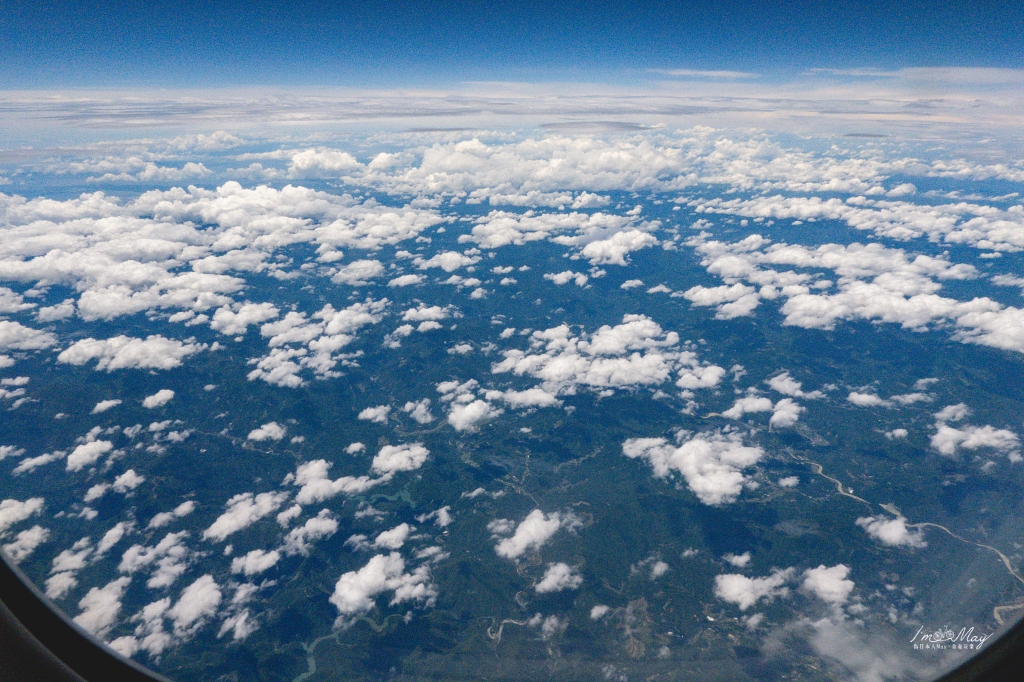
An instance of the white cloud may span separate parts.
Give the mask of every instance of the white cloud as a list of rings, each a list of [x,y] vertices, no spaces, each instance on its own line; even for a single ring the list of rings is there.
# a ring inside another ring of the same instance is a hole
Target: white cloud
[[[384,531],[377,535],[373,542],[373,546],[378,548],[394,550],[400,549],[405,543],[410,533],[414,529],[407,523],[403,523],[390,530]]]
[[[340,268],[331,278],[332,282],[339,284],[346,284],[352,286],[363,286],[369,284],[370,280],[375,279],[383,275],[385,271],[383,264],[379,261],[375,260],[356,260]]]
[[[562,526],[563,520],[562,516],[556,511],[546,516],[540,509],[535,509],[517,526],[512,537],[501,540],[496,546],[495,551],[500,556],[511,559],[517,558],[529,550],[537,550],[547,542],[558,530]]]
[[[943,423],[937,423],[937,432],[930,437],[930,445],[941,454],[952,457],[961,449],[972,450],[980,448],[990,448],[1007,454],[1012,460],[1017,461],[1020,457],[1020,438],[1013,432],[1006,429],[1000,429],[987,425],[981,427],[968,425],[958,429]]]
[[[128,469],[125,473],[115,478],[112,488],[115,492],[121,493],[125,493],[136,488],[147,479],[143,476],[138,474],[132,469]]]
[[[421,270],[433,268],[440,268],[446,272],[453,272],[457,269],[475,264],[480,261],[480,256],[468,256],[459,252],[448,251],[433,256],[429,259],[425,260],[418,258],[414,260],[414,264]]]
[[[564,563],[557,563],[549,563],[548,567],[540,581],[534,587],[535,591],[540,594],[558,592],[565,590],[576,590],[583,584],[583,577],[573,568]]]
[[[164,406],[172,400],[175,396],[175,391],[168,389],[161,389],[156,393],[145,398],[142,403],[144,408],[152,409]]]
[[[291,555],[300,554],[304,556],[308,555],[310,544],[317,540],[332,536],[338,529],[338,523],[329,510],[325,509],[319,512],[317,516],[309,519],[302,525],[291,530],[285,538],[282,548],[285,553]]]
[[[768,380],[769,386],[774,390],[787,396],[795,398],[814,399],[824,398],[824,393],[817,391],[806,392],[802,390],[802,383],[797,381],[790,375],[788,371],[785,371],[780,374],[773,377]]]
[[[257,549],[251,551],[244,555],[233,559],[231,565],[231,573],[242,573],[247,577],[264,572],[277,564],[281,557],[281,555],[278,551],[274,550],[268,552],[261,549]]]
[[[801,413],[807,409],[789,398],[784,398],[776,403],[773,409],[773,414],[769,422],[770,427],[777,428],[783,428],[791,426],[797,422]]]
[[[547,273],[543,275],[544,279],[551,281],[555,284],[561,286],[573,281],[577,286],[582,287],[586,285],[589,279],[587,275],[568,270],[557,273]]]
[[[361,569],[343,574],[336,583],[334,592],[329,601],[334,604],[343,618],[371,610],[375,605],[375,598],[385,592],[394,592],[391,605],[412,601],[419,602],[426,606],[432,606],[437,595],[436,589],[430,582],[430,573],[427,565],[418,566],[412,573],[405,573],[405,562],[397,551],[386,555],[380,554],[373,557]]]
[[[638,287],[642,287],[644,284],[643,280],[637,279],[631,279],[623,282],[620,286],[621,289],[627,290]]]
[[[842,564],[828,567],[822,564],[815,568],[806,570],[803,575],[803,580],[801,584],[801,590],[826,602],[834,604],[844,604],[855,587],[854,581],[847,579],[850,571],[849,567]]]
[[[387,445],[382,447],[373,460],[371,466],[373,471],[379,474],[388,475],[398,472],[415,470],[421,467],[429,455],[429,450],[420,443],[413,444]]]
[[[329,177],[336,177],[338,173],[349,173],[360,169],[364,166],[347,152],[326,148],[312,148],[295,153],[291,158],[289,166],[289,175],[294,176],[314,176],[325,175]]]
[[[264,424],[248,433],[247,440],[262,442],[268,440],[279,441],[286,435],[286,428],[274,421]]]
[[[736,400],[732,407],[721,413],[723,417],[731,419],[740,419],[745,413],[755,413],[769,411],[773,410],[773,404],[770,399],[762,397],[749,396]]]
[[[656,477],[665,478],[676,470],[684,477],[690,490],[705,504],[716,505],[735,502],[747,480],[741,470],[756,464],[764,456],[764,451],[759,447],[744,446],[737,434],[705,433],[694,436],[677,447],[670,444],[663,438],[636,438],[627,440],[623,445],[623,452],[627,457],[645,459],[653,469]]]
[[[263,323],[276,317],[279,313],[278,308],[270,303],[245,303],[240,305],[221,307],[215,311],[210,322],[210,327],[216,331],[229,336],[235,336],[245,334],[250,325]]]
[[[386,422],[391,411],[391,407],[386,405],[380,405],[382,406],[369,407],[362,410],[358,415],[358,419],[370,421],[374,423],[384,423]]]
[[[146,586],[152,589],[165,588],[174,583],[186,570],[190,552],[184,542],[189,536],[188,530],[175,533],[169,533],[154,546],[133,545],[123,553],[117,570],[123,573],[132,573],[153,567],[153,572]]]
[[[856,524],[865,530],[869,536],[889,546],[902,546],[916,548],[923,548],[927,546],[920,530],[912,531],[908,528],[906,519],[901,516],[892,519],[881,516],[863,517],[856,519]]]
[[[117,579],[100,588],[93,587],[88,592],[78,603],[81,613],[74,618],[74,622],[87,631],[103,640],[115,623],[121,608],[121,599],[125,590],[131,581],[130,577],[125,576]]]
[[[287,493],[279,493],[266,492],[254,496],[253,493],[244,493],[233,496],[226,504],[226,511],[214,521],[212,525],[203,532],[203,539],[218,541],[223,541],[228,536],[249,526],[279,508],[288,497]]]
[[[145,340],[121,335],[110,339],[100,340],[89,338],[77,342],[59,354],[57,358],[58,362],[76,365],[83,365],[92,360],[97,360],[96,370],[114,371],[120,369],[170,369],[180,366],[182,359],[203,349],[203,345],[190,342],[185,343],[158,335],[150,335]]]
[[[0,320],[0,352],[41,350],[55,345],[57,341],[56,336],[50,333],[26,327],[17,322],[9,320]]]
[[[849,402],[859,407],[890,406],[890,402],[881,398],[875,394],[852,391],[847,398]]]
[[[432,422],[434,418],[430,411],[431,400],[428,397],[419,401],[412,402],[408,402],[402,407],[403,412],[407,413],[413,420],[420,424],[426,424]]]
[[[791,591],[785,585],[794,576],[794,570],[790,568],[783,570],[776,569],[771,575],[761,578],[752,578],[739,574],[727,574],[716,576],[715,581],[715,596],[724,601],[736,604],[743,612],[763,599],[770,602],[776,598],[786,598]]]
[[[741,568],[747,565],[751,559],[751,555],[749,551],[739,555],[731,553],[724,554],[722,558],[728,563],[733,566]]]
[[[502,414],[502,410],[483,400],[474,400],[470,402],[453,404],[448,414],[447,421],[458,431],[473,431],[477,429],[479,424],[492,419]]]
[[[718,366],[701,364],[695,353],[678,349],[679,339],[675,332],[664,332],[658,324],[644,315],[625,315],[621,324],[614,326],[605,325],[592,334],[574,335],[568,325],[531,333],[529,352],[514,349],[503,352],[504,360],[491,367],[493,373],[513,372],[518,375],[528,375],[542,380],[544,390],[553,395],[574,392],[577,385],[600,389],[659,384],[669,380],[674,372],[678,375],[677,385],[684,390],[716,386],[726,371]]]
[[[113,449],[113,444],[109,441],[98,440],[85,443],[77,446],[67,458],[66,469],[71,472],[77,472],[93,464]]]
[[[50,531],[38,525],[36,525],[28,529],[20,532],[16,534],[13,541],[3,545],[3,549],[14,563],[18,564],[33,553],[36,548],[43,543],[49,540],[50,536]]]
[[[416,321],[436,321],[448,319],[450,312],[448,307],[434,306],[428,306],[421,304],[415,308],[409,309],[403,312],[402,316],[402,320],[407,322]]]
[[[333,464],[321,459],[304,463],[298,466],[293,483],[301,488],[294,498],[299,505],[306,505],[321,502],[341,494],[359,494],[391,479],[388,475],[375,479],[365,476],[344,476],[332,481],[328,476],[328,471]]]
[[[122,399],[109,399],[100,401],[96,404],[90,414],[97,414],[105,412],[123,403]]]
[[[215,615],[222,598],[222,593],[219,587],[211,575],[207,574],[202,576],[185,588],[182,592],[174,606],[167,610],[167,615],[173,622],[175,636],[180,638],[190,636],[199,630],[205,623],[209,619]]]
[[[581,251],[582,256],[588,259],[592,265],[600,265],[611,264],[625,266],[629,264],[628,253],[656,245],[659,241],[650,234],[637,229],[631,229],[626,231],[618,232],[608,239],[592,241],[586,244]]]
[[[402,287],[419,284],[426,279],[423,275],[413,274],[407,274],[391,279],[388,283],[388,287]]]
[[[195,502],[191,500],[187,500],[177,506],[174,510],[167,512],[161,512],[155,515],[150,521],[146,528],[158,528],[166,526],[178,518],[182,518],[190,514],[195,510],[196,506]]]

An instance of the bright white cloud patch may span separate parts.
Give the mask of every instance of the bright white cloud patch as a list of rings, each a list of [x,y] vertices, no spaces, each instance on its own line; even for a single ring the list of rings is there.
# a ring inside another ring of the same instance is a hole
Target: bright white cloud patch
[[[429,454],[429,450],[420,443],[383,446],[373,460],[371,466],[374,472],[385,475],[406,471],[412,471],[422,466]]]
[[[284,438],[286,432],[286,428],[276,422],[269,422],[249,432],[247,440],[260,442],[269,440],[278,441]]]
[[[751,578],[741,574],[727,574],[716,576],[715,581],[715,596],[724,601],[737,605],[743,612],[762,600],[770,602],[776,598],[784,598],[789,596],[790,590],[786,585],[792,578],[795,570],[791,569],[775,570],[770,576],[759,578]]]
[[[95,405],[90,414],[99,414],[107,411],[121,404],[124,401],[118,399],[101,400]]]
[[[743,470],[756,464],[765,454],[760,447],[743,445],[738,435],[714,432],[694,436],[677,446],[670,444],[665,438],[636,438],[627,440],[623,445],[623,452],[627,457],[644,459],[650,464],[657,478],[667,478],[674,472],[683,476],[690,490],[705,504],[714,505],[734,502],[739,495],[746,480]]]
[[[229,499],[226,505],[226,511],[216,519],[212,525],[203,532],[203,539],[218,541],[222,541],[232,534],[245,528],[278,509],[288,497],[286,493],[275,493],[268,492],[255,495],[248,493],[236,495]]]
[[[143,407],[150,409],[161,407],[169,403],[175,396],[175,391],[168,389],[161,389],[154,394],[146,397],[143,401]]]
[[[576,590],[583,584],[583,577],[573,568],[564,563],[559,562],[550,564],[539,582],[534,587],[535,591],[540,594],[558,592],[565,590]]]
[[[660,325],[644,315],[625,315],[620,326],[603,326],[591,335],[574,335],[570,327],[566,325],[531,333],[529,352],[516,349],[503,352],[504,360],[492,366],[492,372],[532,376],[542,381],[544,390],[553,395],[571,392],[578,386],[600,389],[662,384],[676,375],[678,387],[690,390],[718,385],[725,372],[721,367],[701,363],[694,352],[679,349],[679,336],[674,332],[664,332]]]
[[[907,520],[903,517],[889,518],[884,516],[858,517],[856,524],[865,530],[869,536],[888,546],[901,546],[915,548],[923,548],[927,546],[920,530],[913,531],[908,527]]]
[[[58,362],[74,365],[84,365],[93,360],[97,361],[95,369],[110,371],[122,369],[154,369],[167,370],[180,366],[184,358],[203,349],[202,345],[191,342],[183,342],[158,335],[151,335],[145,339],[133,338],[122,335],[110,339],[100,340],[89,338],[77,342],[59,354],[57,358]]]
[[[430,582],[430,573],[427,565],[419,566],[410,573],[405,572],[406,566],[402,557],[396,551],[386,555],[380,554],[373,557],[361,569],[343,574],[337,582],[330,601],[338,610],[341,617],[346,617],[372,610],[375,605],[375,597],[386,592],[393,592],[392,604],[398,604],[414,600],[426,606],[432,605],[437,595],[436,589]]]
[[[559,530],[563,522],[562,516],[557,512],[546,515],[539,509],[532,510],[523,521],[519,523],[511,537],[501,540],[496,546],[495,550],[498,555],[505,558],[514,559],[519,557],[528,551],[538,549],[546,543]]]
[[[854,581],[847,579],[851,569],[841,563],[831,567],[820,565],[816,568],[809,569],[804,572],[801,584],[801,590],[826,602],[836,604],[844,604],[855,587]]]

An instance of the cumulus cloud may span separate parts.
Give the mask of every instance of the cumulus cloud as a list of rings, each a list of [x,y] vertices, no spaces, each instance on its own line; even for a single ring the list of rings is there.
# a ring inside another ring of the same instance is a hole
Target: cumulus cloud
[[[203,532],[203,539],[207,540],[222,541],[232,534],[245,528],[278,509],[288,497],[287,493],[266,492],[255,495],[251,493],[244,493],[236,495],[229,499],[226,505],[226,511],[214,521],[212,525]]]
[[[216,331],[229,336],[234,336],[245,334],[250,325],[263,323],[276,317],[279,313],[278,308],[270,303],[245,303],[238,305],[221,307],[215,311],[210,322],[210,327]]]
[[[158,335],[150,335],[146,339],[132,338],[122,335],[110,339],[100,340],[89,338],[76,342],[57,356],[58,362],[74,365],[83,365],[92,360],[97,360],[96,370],[112,371],[122,369],[156,369],[167,370],[180,366],[182,359],[203,349],[204,345],[191,342],[183,342]]]
[[[722,416],[731,419],[738,419],[747,413],[755,413],[769,411],[773,410],[773,404],[771,400],[767,398],[755,396],[748,396],[743,398],[736,400],[733,406],[722,413]]]
[[[113,442],[101,440],[95,440],[78,445],[67,458],[66,467],[67,471],[72,472],[77,472],[93,464],[97,461],[104,455],[110,452],[113,448]]]
[[[816,568],[808,569],[804,572],[801,584],[801,590],[826,602],[834,604],[844,604],[855,587],[854,581],[848,579],[850,568],[840,563],[829,568],[822,564]]]
[[[179,505],[173,510],[168,512],[161,512],[153,516],[147,527],[150,528],[160,528],[172,523],[175,519],[182,518],[190,514],[195,510],[196,506],[195,502],[191,500],[187,500]]]
[[[338,610],[342,618],[369,611],[375,607],[375,597],[386,592],[393,592],[392,605],[413,601],[429,606],[433,605],[438,590],[430,583],[431,578],[428,565],[418,567],[410,573],[405,572],[405,561],[398,552],[392,552],[386,555],[379,554],[371,558],[366,565],[358,570],[345,573],[338,579],[330,601]]]
[[[854,405],[861,407],[890,406],[890,402],[881,398],[873,393],[866,393],[853,391],[848,394],[847,400]]]
[[[154,394],[146,397],[143,401],[143,407],[150,409],[161,407],[170,402],[175,396],[175,391],[168,389],[161,389]]]
[[[247,440],[260,442],[268,440],[279,441],[286,435],[286,428],[274,421],[264,424],[248,433]]]
[[[488,402],[481,400],[474,400],[467,403],[454,403],[450,409],[447,419],[448,423],[458,431],[473,431],[477,429],[479,424],[492,419],[502,414],[503,410],[496,408]]]
[[[185,542],[190,535],[188,531],[166,534],[155,546],[133,545],[123,553],[118,568],[120,572],[129,574],[144,570],[152,569],[152,573],[147,583],[147,587],[154,589],[167,587],[174,583],[186,570],[190,554]]]
[[[724,574],[715,577],[715,596],[724,601],[736,604],[743,612],[761,600],[770,602],[777,598],[784,598],[789,596],[790,590],[786,585],[793,577],[795,573],[794,569],[790,568],[783,570],[777,569],[769,576],[758,578],[752,578],[739,574]]]
[[[863,517],[856,519],[855,523],[866,531],[869,536],[888,546],[900,546],[914,548],[923,548],[927,545],[920,530],[911,531],[906,520],[902,515],[892,519],[879,515],[880,516]]]
[[[405,543],[410,533],[414,528],[407,523],[403,523],[390,530],[384,531],[377,535],[373,542],[373,546],[377,548],[395,550],[400,549]]]
[[[346,284],[352,286],[364,286],[370,283],[370,280],[375,279],[383,275],[385,271],[383,264],[379,261],[375,260],[356,260],[338,269],[331,279],[335,284]]]
[[[773,415],[769,421],[769,425],[774,428],[783,428],[791,426],[797,422],[801,413],[807,409],[789,398],[784,398],[776,403],[773,409]]]
[[[50,536],[50,531],[38,525],[36,525],[28,529],[20,532],[16,534],[13,541],[3,545],[3,549],[11,560],[16,564],[18,564],[33,553],[38,546],[49,540]]]
[[[543,275],[544,279],[548,280],[559,286],[564,285],[570,282],[574,282],[577,286],[582,287],[586,285],[589,279],[587,275],[568,270],[557,273],[547,273]]]
[[[497,554],[505,558],[514,559],[519,557],[529,550],[537,550],[547,542],[559,529],[563,525],[564,518],[557,512],[546,515],[538,508],[529,513],[525,519],[516,526],[513,535],[498,542],[495,548]]]
[[[667,478],[675,471],[682,475],[691,491],[705,504],[716,505],[735,502],[747,480],[742,470],[753,466],[763,457],[764,451],[759,447],[744,446],[738,434],[724,434],[717,432],[695,435],[678,446],[673,445],[663,438],[635,438],[627,440],[623,445],[623,452],[627,457],[644,459],[650,464],[657,478]]]
[[[369,407],[362,410],[358,415],[358,419],[370,421],[374,423],[384,423],[386,422],[391,411],[391,407],[386,405],[380,405],[382,406]]]
[[[210,619],[215,615],[222,598],[222,593],[219,587],[211,575],[207,574],[202,576],[185,588],[180,595],[178,600],[167,612],[167,616],[173,621],[174,635],[180,638],[190,636],[196,632]]]
[[[583,582],[583,578],[574,568],[564,563],[549,563],[548,567],[540,581],[534,587],[535,591],[540,594],[579,589]]]
[[[787,370],[767,380],[769,385],[774,390],[787,396],[795,398],[812,399],[817,399],[825,397],[823,392],[817,390],[809,392],[802,391],[802,383],[795,380]]]
[[[410,471],[420,468],[426,460],[430,451],[420,443],[411,444],[389,445],[383,446],[372,461],[371,467],[374,472],[384,475],[389,475],[397,472]]]
[[[338,530],[338,523],[329,510],[324,509],[319,512],[317,516],[309,519],[301,526],[294,528],[286,535],[282,549],[288,555],[300,554],[304,556],[308,555],[310,545],[315,541],[332,536]]]
[[[251,551],[244,555],[233,559],[231,565],[231,573],[242,573],[247,577],[264,572],[277,564],[282,555],[276,550],[268,551],[257,549]]]
[[[430,258],[425,260],[418,258],[414,260],[414,264],[421,270],[433,268],[440,268],[446,272],[452,272],[460,268],[473,265],[480,261],[480,257],[467,255],[460,253],[451,251],[447,251],[435,255]]]
[[[406,413],[415,421],[420,424],[426,424],[432,422],[434,418],[430,411],[431,400],[428,397],[419,401],[409,401],[403,406],[402,410]]]
[[[133,469],[129,469],[118,477],[116,477],[112,485],[112,489],[116,492],[123,494],[135,489],[147,479],[143,476],[138,474]]]
[[[103,640],[115,623],[122,606],[121,599],[125,590],[131,581],[130,577],[125,576],[117,579],[100,588],[93,587],[88,592],[78,603],[79,608],[83,610],[74,618],[74,622],[87,631]]]
[[[95,405],[90,414],[97,414],[105,412],[123,403],[122,399],[109,399],[100,401]]]
[[[407,275],[402,275],[389,280],[388,285],[390,287],[402,287],[420,284],[426,279],[423,275],[413,274],[405,274]]]
[[[321,502],[341,494],[359,494],[375,486],[390,480],[390,476],[386,475],[376,479],[365,476],[343,476],[332,481],[327,474],[333,464],[321,459],[304,463],[298,466],[292,482],[300,487],[295,499],[299,505],[306,505]]]
[[[567,324],[530,334],[530,351],[514,349],[503,352],[504,360],[491,366],[494,373],[510,372],[541,379],[544,390],[553,395],[574,392],[579,385],[595,389],[619,388],[658,384],[668,381],[675,372],[679,388],[690,390],[718,385],[725,372],[721,367],[701,363],[694,352],[679,349],[679,338],[675,332],[664,332],[658,324],[645,315],[624,315],[622,324],[614,326],[605,325],[592,334],[575,335]]]
[[[15,351],[28,351],[45,349],[55,345],[57,341],[56,336],[50,333],[26,327],[15,321],[7,320],[0,320],[0,352]]]

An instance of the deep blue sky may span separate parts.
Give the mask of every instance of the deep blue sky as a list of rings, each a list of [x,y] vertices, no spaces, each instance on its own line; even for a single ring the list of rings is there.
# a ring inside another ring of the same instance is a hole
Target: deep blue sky
[[[451,0],[331,2],[323,0],[242,3],[151,0],[76,2],[0,0],[0,88],[47,88],[102,86],[351,85],[376,87],[444,84],[462,80],[627,81],[648,77],[648,68],[731,69],[784,77],[812,67],[991,66],[1024,67],[1024,4],[1020,0],[968,2],[963,0],[843,2],[705,0],[701,2],[620,1],[474,2]]]

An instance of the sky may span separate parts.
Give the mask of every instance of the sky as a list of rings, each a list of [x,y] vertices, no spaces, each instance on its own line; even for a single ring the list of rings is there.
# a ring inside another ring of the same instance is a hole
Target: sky
[[[295,0],[291,2],[151,1],[102,0],[94,3],[0,0],[0,89],[135,88],[182,88],[234,86],[431,87],[465,81],[493,80],[633,83],[647,79],[657,70],[730,71],[781,80],[811,68],[1024,67],[1024,4],[1010,0],[967,3],[950,0],[888,0],[836,2],[721,0],[687,1],[629,0],[585,2],[579,0],[511,3],[440,0],[435,2]]]

